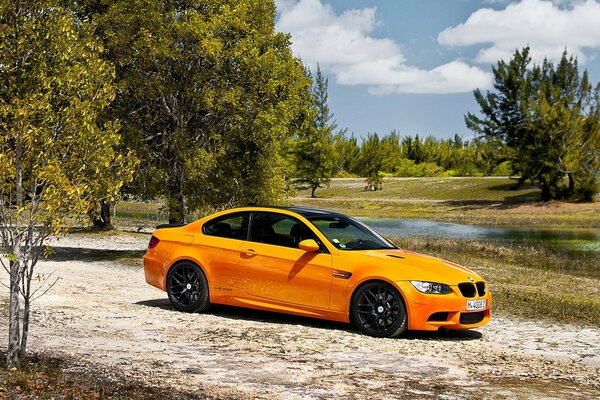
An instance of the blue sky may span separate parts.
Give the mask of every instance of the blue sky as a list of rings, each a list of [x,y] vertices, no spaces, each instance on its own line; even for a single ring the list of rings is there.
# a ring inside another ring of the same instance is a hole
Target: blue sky
[[[508,59],[515,50],[530,44],[534,61],[541,62],[544,57],[559,59],[564,49],[578,57],[581,70],[587,69],[593,82],[600,81],[600,0],[306,0],[275,0],[278,7],[277,30],[291,34],[293,53],[313,68],[318,62],[329,80],[329,104],[339,126],[358,136],[371,132],[386,134],[393,130],[405,135],[451,137],[458,134],[467,139],[473,135],[464,125],[464,114],[479,111],[472,94],[473,88],[489,89],[492,83],[491,67],[500,58]]]

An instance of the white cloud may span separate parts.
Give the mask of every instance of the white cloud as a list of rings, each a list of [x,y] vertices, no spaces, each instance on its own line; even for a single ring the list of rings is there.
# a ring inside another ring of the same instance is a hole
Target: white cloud
[[[501,58],[508,60],[516,50],[530,45],[533,60],[540,62],[546,57],[555,60],[560,58],[564,50],[578,57],[579,61],[585,63],[588,57],[590,49],[600,48],[600,2],[595,0],[580,1],[576,0],[523,0],[517,3],[510,4],[500,11],[487,8],[480,9],[470,15],[466,22],[446,29],[438,35],[438,43],[447,46],[465,46],[484,45],[477,56],[476,61],[482,63],[494,63]]]
[[[352,85],[369,85],[371,93],[377,94],[392,93],[447,93],[470,92],[474,87],[487,88],[491,86],[492,78],[490,73],[457,60],[430,70],[422,69],[409,65],[399,44],[389,38],[377,38],[371,34],[377,26],[376,8],[368,8],[349,10],[337,15],[331,6],[324,4],[319,0],[277,0],[278,20],[276,26],[278,31],[292,33],[292,51],[313,69],[318,62],[325,72],[332,75],[339,84]]]
[[[386,84],[372,87],[368,90],[373,94],[406,93],[456,93],[469,91],[477,87],[483,89],[491,87],[491,75],[477,67],[471,66],[461,61],[454,61],[435,68],[429,71],[418,71],[423,74],[414,78],[416,79],[405,79],[403,83]]]

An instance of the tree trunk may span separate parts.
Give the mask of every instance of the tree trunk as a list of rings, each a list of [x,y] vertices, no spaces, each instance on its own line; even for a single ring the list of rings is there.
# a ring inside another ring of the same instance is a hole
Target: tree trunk
[[[315,197],[315,192],[317,188],[317,186],[313,185],[311,185],[311,198],[315,198],[316,196]]]
[[[11,255],[12,259],[9,263],[10,276],[9,299],[9,335],[7,355],[7,364],[8,368],[20,367],[21,346],[19,333],[20,317],[20,309],[19,305],[22,273],[23,272],[21,248],[21,235],[13,234],[13,250]],[[16,209],[20,211],[23,205],[23,182],[22,157],[22,149],[19,134],[15,141],[15,173]],[[17,217],[15,224],[18,230],[19,221]]]
[[[20,347],[20,356],[22,360],[25,356],[27,347],[29,328],[30,317],[31,289],[31,281],[33,270],[29,270],[24,276],[23,289],[23,306],[22,327]]]
[[[102,230],[110,230],[114,228],[111,222],[111,203],[102,201],[100,207],[100,211],[99,215],[94,218],[93,223],[94,226]]]
[[[169,179],[168,207],[169,213],[169,223],[174,223],[183,224],[185,219],[185,213],[183,189],[183,177],[181,176],[184,171],[176,165],[174,168]]]
[[[550,201],[552,198],[551,189],[549,184],[545,179],[541,179],[540,181],[541,187],[541,200],[544,201]]]
[[[567,192],[565,196],[567,198],[572,198],[574,194],[575,188],[575,180],[573,174],[574,173],[569,172],[568,174],[567,172],[568,182],[568,187]]]
[[[9,322],[9,335],[7,357],[7,368],[16,368],[20,367],[20,360],[21,352],[19,328],[20,328],[20,311],[19,307],[20,279],[20,253],[20,246],[18,243],[15,247],[15,255],[18,259],[15,261],[10,261],[10,279]]]

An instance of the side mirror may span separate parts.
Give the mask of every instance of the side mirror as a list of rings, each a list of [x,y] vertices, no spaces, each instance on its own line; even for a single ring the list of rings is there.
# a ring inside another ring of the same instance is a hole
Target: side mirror
[[[315,252],[319,250],[320,248],[316,241],[312,239],[308,239],[301,241],[298,246],[301,249],[308,252]]]

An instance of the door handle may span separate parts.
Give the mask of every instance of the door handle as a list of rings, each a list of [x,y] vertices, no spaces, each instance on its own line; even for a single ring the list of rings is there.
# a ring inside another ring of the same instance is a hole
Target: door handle
[[[253,256],[257,254],[255,250],[251,249],[246,249],[242,251],[242,253],[248,256]]]

